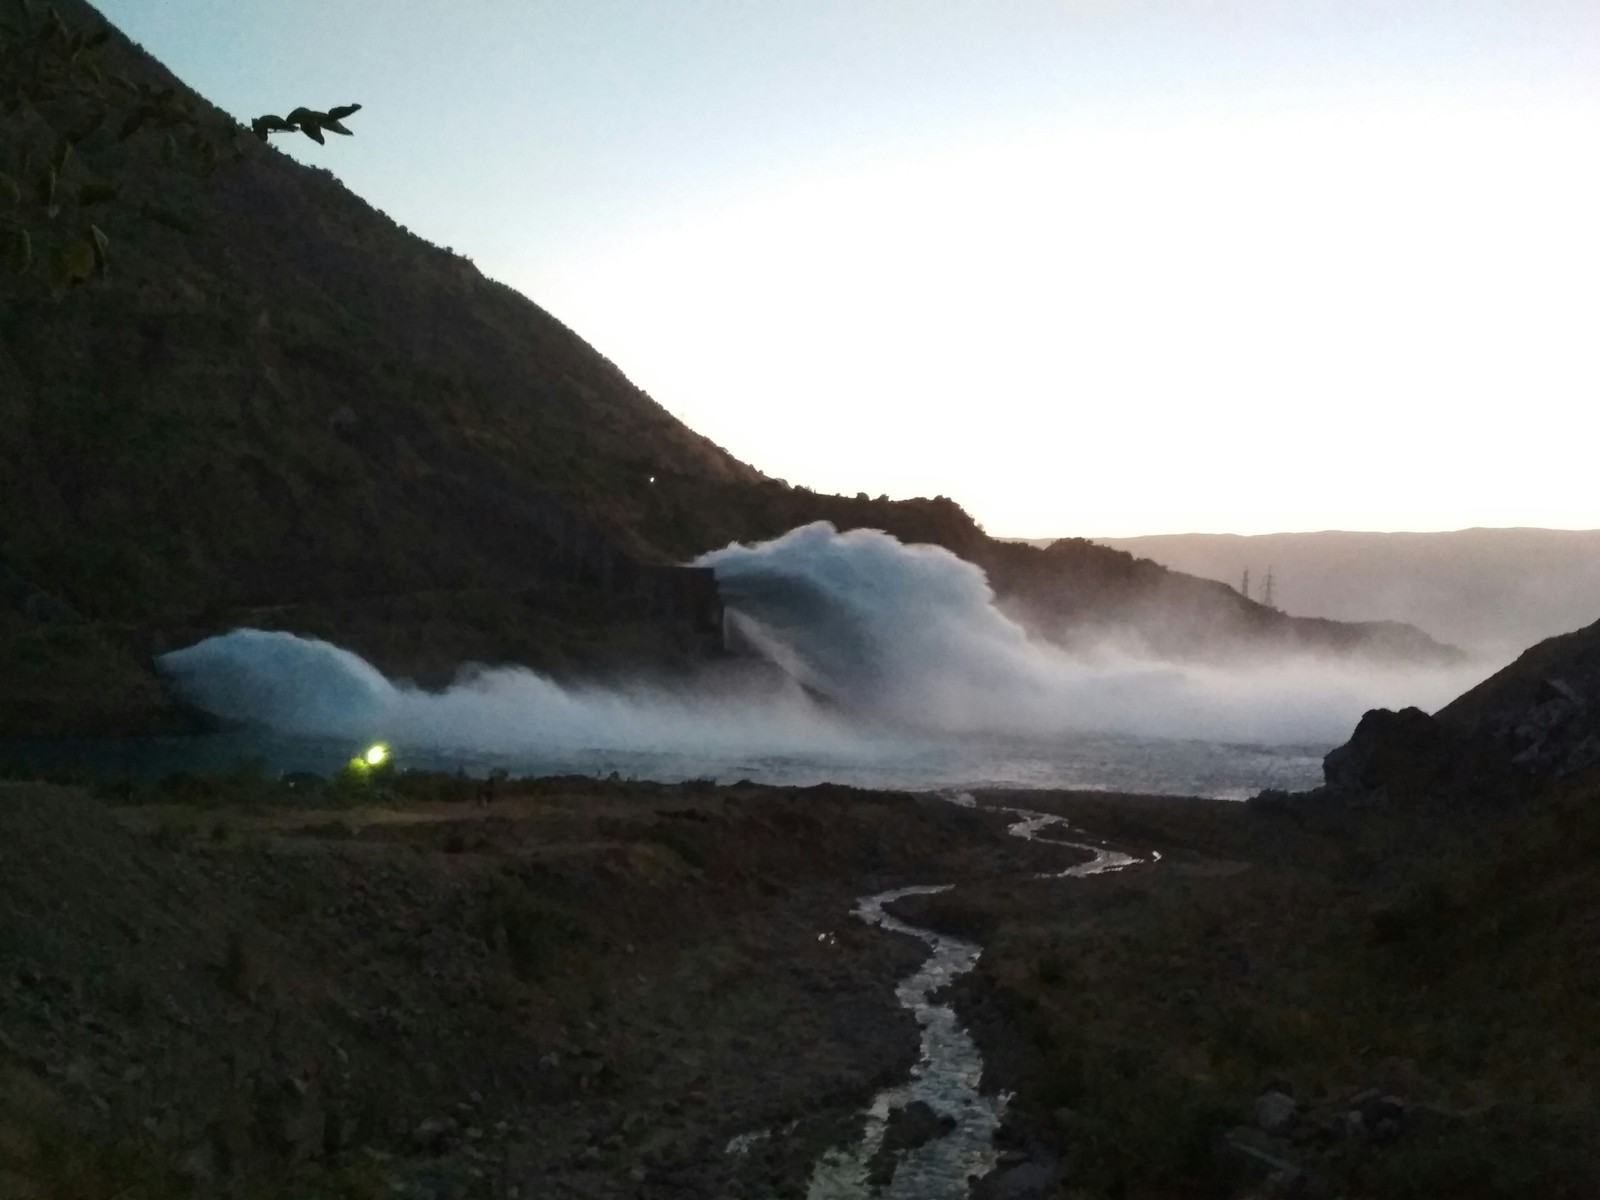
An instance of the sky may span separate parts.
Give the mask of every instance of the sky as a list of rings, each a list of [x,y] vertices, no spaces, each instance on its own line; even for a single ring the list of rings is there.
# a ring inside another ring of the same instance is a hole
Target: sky
[[[235,117],[360,101],[351,140],[279,142],[433,242],[453,247],[569,324],[683,421],[766,473],[823,491],[953,496],[996,536],[1121,536],[1180,531],[1422,530],[1488,526],[1600,527],[1594,453],[1600,418],[1600,6],[1590,0],[149,0],[99,0],[103,13]]]

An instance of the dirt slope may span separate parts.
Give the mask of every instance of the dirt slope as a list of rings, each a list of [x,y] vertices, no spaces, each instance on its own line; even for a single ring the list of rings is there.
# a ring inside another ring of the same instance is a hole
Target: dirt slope
[[[814,1153],[847,1137],[858,1105],[915,1060],[916,1026],[893,1001],[893,984],[922,954],[849,919],[854,890],[1017,866],[997,823],[942,802],[826,788],[797,791],[547,783],[475,808],[470,789],[444,778],[398,806],[320,808],[285,793],[192,792],[187,805],[112,809],[66,789],[0,785],[0,1196],[52,1200],[115,1193],[130,1200],[168,1200],[250,1179],[266,1195],[362,1195],[362,1181],[461,1196],[543,1195],[557,1178],[585,1197],[799,1193]],[[745,1158],[723,1153],[729,1137],[795,1123],[783,1140]]]

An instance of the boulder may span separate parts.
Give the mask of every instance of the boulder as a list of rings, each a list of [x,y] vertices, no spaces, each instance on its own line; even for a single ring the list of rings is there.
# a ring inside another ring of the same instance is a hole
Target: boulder
[[[1358,1107],[1368,1138],[1379,1144],[1388,1143],[1404,1131],[1408,1123],[1408,1116],[1405,1104],[1396,1097],[1388,1095],[1376,1095],[1362,1100]]]
[[[892,1111],[889,1116],[883,1142],[884,1149],[892,1153],[918,1148],[949,1131],[956,1124],[953,1118],[939,1114],[926,1102],[914,1101]]]
[[[1330,789],[1341,792],[1406,791],[1429,791],[1450,777],[1461,749],[1463,737],[1422,711],[1412,706],[1396,712],[1377,708],[1364,714],[1349,741],[1326,754],[1323,763],[1325,782]]]
[[[1254,1116],[1256,1124],[1262,1131],[1275,1136],[1284,1134],[1298,1121],[1299,1105],[1292,1097],[1280,1091],[1268,1091],[1257,1098],[1254,1104]]]
[[[1504,744],[1478,730],[1467,730],[1411,707],[1397,712],[1380,708],[1364,714],[1349,741],[1324,756],[1325,794],[1390,801],[1447,798],[1453,801],[1495,802],[1516,793],[1528,772],[1513,761]]]
[[[977,1183],[972,1190],[973,1200],[1039,1200],[1053,1194],[1064,1175],[1061,1163],[1052,1156],[1041,1154],[1013,1165],[1001,1167]]]
[[[421,1120],[411,1132],[411,1140],[419,1150],[432,1153],[441,1153],[456,1127],[455,1122],[449,1118],[434,1117]]]
[[[953,1117],[938,1113],[924,1101],[913,1101],[890,1112],[882,1142],[869,1166],[868,1181],[877,1188],[891,1182],[901,1156],[949,1132],[956,1124]]]

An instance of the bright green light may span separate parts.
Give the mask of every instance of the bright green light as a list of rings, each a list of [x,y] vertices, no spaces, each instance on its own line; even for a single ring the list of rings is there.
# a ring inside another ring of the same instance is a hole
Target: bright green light
[[[363,761],[368,765],[374,767],[381,765],[388,758],[389,750],[386,745],[379,743],[370,747],[363,756]]]

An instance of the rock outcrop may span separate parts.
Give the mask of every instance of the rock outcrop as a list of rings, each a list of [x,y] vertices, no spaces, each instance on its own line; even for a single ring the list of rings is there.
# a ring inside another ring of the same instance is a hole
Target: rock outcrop
[[[1541,642],[1522,654],[1517,660],[1438,712],[1440,722],[1490,743],[1520,769],[1543,776],[1566,776],[1600,764],[1600,621],[1585,628]]]
[[[1336,793],[1413,798],[1465,787],[1475,790],[1486,776],[1497,780],[1505,773],[1502,762],[1486,760],[1481,748],[1466,734],[1411,706],[1397,712],[1380,708],[1364,714],[1349,741],[1329,752],[1324,759],[1325,788]]]
[[[1325,793],[1393,799],[1449,796],[1458,799],[1503,798],[1539,782],[1563,778],[1600,766],[1600,623],[1540,643],[1432,716],[1418,709],[1372,710],[1364,714],[1350,740],[1324,757]]]

